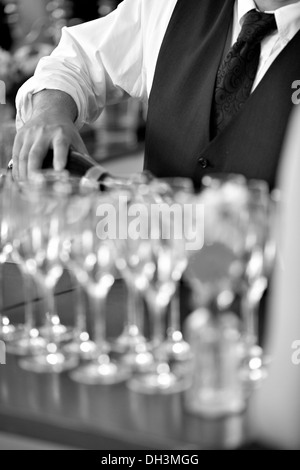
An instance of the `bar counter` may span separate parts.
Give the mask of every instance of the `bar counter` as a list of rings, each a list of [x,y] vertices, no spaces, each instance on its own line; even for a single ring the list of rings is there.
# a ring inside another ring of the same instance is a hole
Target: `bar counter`
[[[216,420],[206,420],[185,411],[185,393],[168,396],[148,396],[136,393],[127,389],[125,384],[110,386],[88,386],[76,384],[69,379],[68,374],[58,375],[36,374],[25,372],[19,368],[17,358],[7,355],[7,364],[0,366],[0,432],[64,446],[81,449],[124,450],[154,450],[165,449],[174,450],[235,449],[247,442],[247,419],[244,414]],[[21,321],[23,314],[22,285],[18,267],[8,263],[5,267],[5,296],[6,312],[13,322]],[[107,313],[108,323],[108,335],[116,335],[120,332],[126,303],[126,291],[122,281],[117,280],[109,296]],[[74,292],[68,276],[64,275],[56,291],[58,309],[63,321],[70,323],[73,312]],[[41,302],[38,298],[35,303],[36,309],[41,310]]]

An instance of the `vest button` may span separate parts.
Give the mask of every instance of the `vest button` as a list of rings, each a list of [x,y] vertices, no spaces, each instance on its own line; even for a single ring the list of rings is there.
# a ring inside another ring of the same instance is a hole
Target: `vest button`
[[[207,159],[203,157],[200,157],[198,160],[199,165],[204,169],[206,169],[207,168],[209,163]]]

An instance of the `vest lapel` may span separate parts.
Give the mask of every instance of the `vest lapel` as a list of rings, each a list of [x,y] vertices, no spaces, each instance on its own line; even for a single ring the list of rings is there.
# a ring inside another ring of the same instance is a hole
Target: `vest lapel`
[[[292,99],[292,84],[296,77],[300,77],[300,62],[299,58],[300,44],[300,30],[273,63],[242,109],[232,120],[226,129],[215,138],[201,153],[210,163],[207,171],[242,173],[248,178],[265,179],[272,188],[275,183],[278,164],[289,118],[293,106]],[[199,183],[204,174],[195,161],[194,172],[194,179]]]
[[[175,8],[160,50],[149,103],[147,126],[145,166],[155,174],[159,176],[170,176],[178,174],[189,176],[200,148],[205,148],[209,142],[209,119],[216,75],[223,53],[229,29],[231,25],[234,0],[179,0]]]

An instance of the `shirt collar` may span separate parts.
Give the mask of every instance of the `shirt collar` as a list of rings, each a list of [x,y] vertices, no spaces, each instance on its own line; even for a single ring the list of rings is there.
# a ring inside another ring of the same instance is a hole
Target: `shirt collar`
[[[279,36],[281,40],[285,42],[289,42],[296,34],[300,29],[300,1],[283,7],[282,7],[272,12],[267,13],[274,13],[277,25],[278,31]],[[237,0],[237,16],[240,26],[242,27],[244,15],[249,11],[253,9],[257,9],[256,5],[254,0]]]
[[[274,12],[277,24],[279,34],[282,40],[289,41],[293,38],[300,29],[300,1],[283,7],[278,9]]]
[[[242,27],[243,23],[243,19],[246,13],[251,10],[256,9],[257,9],[256,5],[254,1],[255,0],[238,0],[237,3],[237,15],[240,26]]]

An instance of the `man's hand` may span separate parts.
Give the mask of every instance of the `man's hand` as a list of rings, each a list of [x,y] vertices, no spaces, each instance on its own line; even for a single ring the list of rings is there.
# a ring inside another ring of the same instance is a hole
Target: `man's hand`
[[[30,173],[41,168],[45,156],[50,148],[53,149],[54,157],[54,169],[60,171],[65,168],[70,147],[82,153],[87,153],[86,148],[74,123],[77,113],[77,108],[72,98],[68,95],[62,92],[54,90],[45,90],[34,96],[34,107],[32,117],[18,132],[14,143],[13,152],[13,176],[17,179],[26,179]]]

